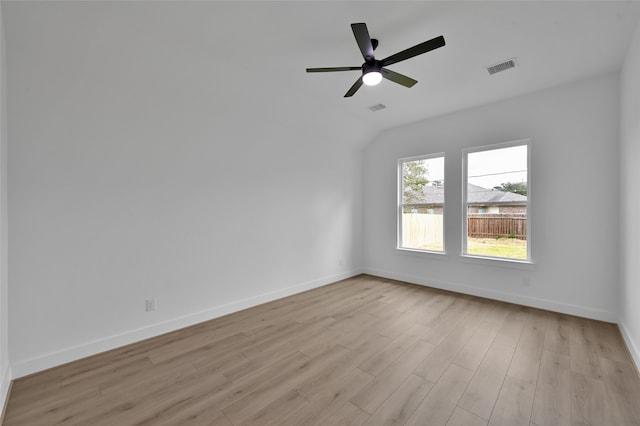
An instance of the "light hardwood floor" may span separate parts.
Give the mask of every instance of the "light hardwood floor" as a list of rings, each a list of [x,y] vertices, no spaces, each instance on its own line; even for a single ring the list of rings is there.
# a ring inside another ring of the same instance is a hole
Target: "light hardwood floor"
[[[640,425],[640,383],[615,325],[362,275],[62,366],[14,382],[6,412],[4,425],[258,425],[381,425],[386,424],[470,426],[480,425],[535,426],[558,425]]]

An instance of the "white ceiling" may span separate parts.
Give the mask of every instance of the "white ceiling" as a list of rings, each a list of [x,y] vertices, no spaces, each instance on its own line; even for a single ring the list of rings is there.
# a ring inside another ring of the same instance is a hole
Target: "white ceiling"
[[[21,43],[28,43],[32,32],[40,32],[45,39],[56,31],[58,47],[47,60],[55,60],[56,52],[78,69],[73,54],[108,56],[115,74],[137,66],[166,88],[196,81],[202,88],[203,102],[215,102],[253,114],[262,114],[287,125],[316,127],[311,121],[327,126],[355,127],[374,133],[395,126],[491,102],[619,69],[640,15],[640,2],[483,2],[409,2],[391,1],[357,2],[161,2],[115,3],[79,2],[62,3],[2,2],[8,43],[8,61],[20,53]],[[354,22],[366,22],[371,36],[381,40],[375,55],[380,59],[442,34],[447,46],[389,67],[419,81],[411,90],[385,80],[377,87],[363,87],[350,99],[342,96],[358,77],[358,72],[306,74],[306,67],[359,66],[363,62],[349,25]],[[516,56],[519,67],[489,77],[484,67]],[[367,108],[380,102],[388,108],[374,113]]]
[[[619,2],[397,2],[308,4],[292,6],[264,6],[265,14],[278,35],[270,34],[261,59],[267,64],[270,71],[286,77],[293,89],[305,92],[311,99],[343,114],[361,118],[377,128],[385,128],[490,102],[619,69],[638,21],[640,3]],[[361,57],[349,26],[350,22],[366,22],[372,37],[381,40],[375,56],[383,58],[403,49],[442,34],[448,45],[439,49],[388,67],[420,81],[411,90],[385,80],[374,88],[362,87],[352,99],[342,97],[358,76],[358,71],[326,74],[305,74],[301,72],[305,67],[361,65]],[[492,76],[483,68],[516,56],[520,67]],[[379,102],[388,108],[372,114],[367,108]],[[272,49],[280,50],[277,61],[267,52]]]

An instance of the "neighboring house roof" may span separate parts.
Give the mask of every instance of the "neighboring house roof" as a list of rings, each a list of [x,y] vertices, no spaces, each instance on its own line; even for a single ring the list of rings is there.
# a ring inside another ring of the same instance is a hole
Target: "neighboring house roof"
[[[430,185],[424,187],[423,191],[425,203],[431,204],[440,205],[444,204],[444,187],[440,186],[434,186]]]
[[[526,204],[527,197],[522,195],[510,192],[507,192],[495,189],[489,189],[474,185],[468,183],[467,196],[467,204],[503,204],[507,203],[512,204]]]
[[[485,188],[472,184],[468,184],[467,189],[467,196],[468,204],[484,205],[507,204],[515,205],[522,204],[526,204],[527,197],[519,194],[492,189]],[[416,197],[418,200],[411,204],[417,204],[440,205],[444,204],[444,187],[440,186],[427,185],[423,188],[422,193]]]

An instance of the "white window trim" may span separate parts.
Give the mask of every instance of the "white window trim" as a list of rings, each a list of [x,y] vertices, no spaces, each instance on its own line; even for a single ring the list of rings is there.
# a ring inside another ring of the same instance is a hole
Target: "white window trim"
[[[493,264],[501,263],[526,266],[534,264],[532,256],[532,246],[531,237],[532,233],[531,218],[532,183],[531,174],[531,148],[532,144],[530,139],[525,139],[462,149],[462,240],[461,245],[462,251],[460,256],[472,263]],[[468,189],[467,164],[468,154],[471,153],[518,146],[527,145],[527,203],[526,207],[527,221],[527,259],[518,259],[488,256],[482,255],[467,254],[468,222],[467,189]]]
[[[405,252],[420,254],[446,255],[446,183],[446,159],[444,151],[425,155],[401,158],[397,160],[396,171],[397,169],[397,203],[396,216],[397,222],[396,233],[396,249]],[[402,199],[403,192],[402,171],[402,164],[406,162],[431,159],[434,158],[442,158],[445,163],[444,172],[445,170],[445,192],[443,198],[443,251],[431,250],[422,250],[413,248],[403,247],[401,246],[403,233],[402,222],[402,210],[403,206]]]

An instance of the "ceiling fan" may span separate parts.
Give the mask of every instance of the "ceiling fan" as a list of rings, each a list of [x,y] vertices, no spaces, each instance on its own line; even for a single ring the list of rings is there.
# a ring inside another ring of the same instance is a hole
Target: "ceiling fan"
[[[370,38],[366,23],[352,23],[351,27],[357,43],[365,61],[362,66],[344,67],[312,68],[306,68],[307,73],[322,72],[328,72],[361,70],[363,73],[343,97],[352,97],[363,84],[372,86],[377,84],[384,78],[409,88],[415,85],[417,81],[413,79],[385,68],[387,66],[405,60],[441,47],[445,45],[444,37],[440,36],[411,47],[381,60],[375,60],[374,51],[378,45],[378,40]]]

